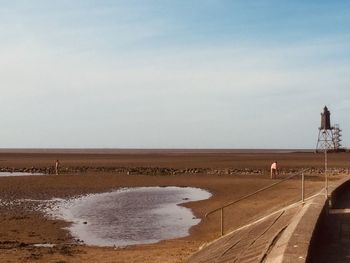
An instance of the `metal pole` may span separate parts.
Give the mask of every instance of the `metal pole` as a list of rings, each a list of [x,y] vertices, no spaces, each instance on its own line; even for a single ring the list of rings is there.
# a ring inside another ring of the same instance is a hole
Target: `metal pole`
[[[221,236],[225,235],[224,234],[224,212],[222,207],[221,209]]]
[[[302,173],[302,204],[304,204],[305,203],[304,198],[304,192],[305,194],[304,189],[304,182],[305,178],[304,177],[304,173]]]
[[[326,130],[324,130],[325,142],[325,197],[327,200],[328,196],[328,171],[327,173],[328,165],[328,161],[327,150],[328,146],[327,144],[327,140],[326,135],[327,137]]]

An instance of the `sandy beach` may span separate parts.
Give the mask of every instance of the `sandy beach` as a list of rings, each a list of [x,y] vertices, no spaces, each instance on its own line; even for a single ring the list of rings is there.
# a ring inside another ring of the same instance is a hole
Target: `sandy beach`
[[[39,176],[7,177],[0,177],[0,197],[1,201],[0,212],[0,262],[61,262],[183,262],[202,245],[218,237],[220,229],[218,212],[205,219],[206,213],[222,205],[275,182],[270,179],[269,166],[273,160],[277,160],[281,170],[280,179],[306,168],[313,168],[307,175],[306,194],[310,195],[319,191],[324,186],[323,175],[323,154],[316,154],[309,152],[241,152],[219,151],[206,152],[166,151],[152,152],[125,151],[121,152],[105,151],[98,152],[41,151],[4,151],[0,151],[0,167],[2,171],[19,170],[52,171],[56,159],[61,160],[60,175],[51,174]],[[48,218],[38,207],[38,202],[26,201],[22,199],[45,200],[56,198],[70,198],[91,193],[99,193],[108,192],[123,187],[136,187],[139,186],[187,186],[205,189],[214,195],[210,199],[182,204],[192,210],[196,217],[202,219],[201,223],[191,228],[189,237],[162,241],[155,244],[131,246],[120,248],[87,246],[79,242],[65,229],[70,223]],[[279,208],[300,200],[300,179],[297,177],[235,205],[225,210],[225,231],[232,230]],[[339,179],[349,166],[349,153],[329,154],[329,166],[331,170],[330,181]],[[55,247],[36,247],[35,244],[55,244]]]

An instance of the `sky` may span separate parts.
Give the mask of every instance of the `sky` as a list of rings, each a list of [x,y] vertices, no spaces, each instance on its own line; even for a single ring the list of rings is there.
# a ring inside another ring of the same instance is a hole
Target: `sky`
[[[343,131],[343,145],[349,148],[350,140],[350,18],[350,1],[298,0],[127,0],[123,1],[95,0],[30,0],[0,0],[0,148],[294,148],[314,148],[316,144],[321,111],[326,104],[331,112],[331,124],[338,123]]]

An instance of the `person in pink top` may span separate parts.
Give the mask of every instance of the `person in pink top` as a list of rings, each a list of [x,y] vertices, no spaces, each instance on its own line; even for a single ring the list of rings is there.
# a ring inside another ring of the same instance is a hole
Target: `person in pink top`
[[[271,179],[276,179],[278,173],[277,162],[278,161],[274,161],[271,166]]]

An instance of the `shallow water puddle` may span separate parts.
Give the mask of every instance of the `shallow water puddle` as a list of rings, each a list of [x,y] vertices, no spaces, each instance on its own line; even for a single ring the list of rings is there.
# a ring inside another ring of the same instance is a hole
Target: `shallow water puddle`
[[[17,176],[34,176],[43,175],[45,174],[39,173],[35,173],[19,172],[0,172],[0,177],[4,177]]]
[[[199,188],[163,187],[139,187],[133,188],[123,189],[108,193],[90,195],[70,200],[59,200],[48,212],[55,217],[73,222],[69,229],[73,235],[88,245],[107,246],[120,246],[155,243],[162,240],[177,238],[187,236],[190,227],[199,223],[200,219],[195,218],[191,210],[177,204],[207,199],[212,195],[208,192]]]

